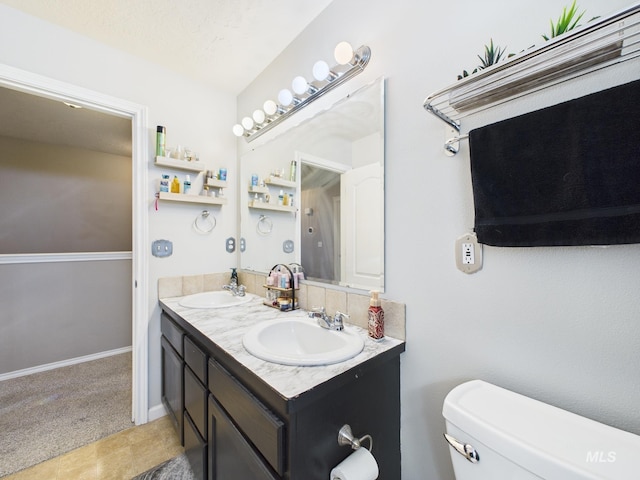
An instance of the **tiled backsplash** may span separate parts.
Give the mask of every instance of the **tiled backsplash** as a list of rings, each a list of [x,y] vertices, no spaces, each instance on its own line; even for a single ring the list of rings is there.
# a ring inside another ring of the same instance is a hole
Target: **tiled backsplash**
[[[353,293],[335,289],[301,283],[300,289],[295,292],[301,309],[309,310],[316,306],[324,306],[329,315],[339,311],[349,315],[349,322],[366,330],[368,321],[367,311],[369,304],[369,295]],[[167,298],[188,295],[205,291],[220,290],[229,280],[229,272],[209,274],[160,278],[158,282],[158,298]],[[382,304],[385,314],[385,335],[405,341],[405,304],[382,298]],[[266,275],[240,271],[239,276],[239,282],[247,287],[245,291],[264,297],[265,291]]]

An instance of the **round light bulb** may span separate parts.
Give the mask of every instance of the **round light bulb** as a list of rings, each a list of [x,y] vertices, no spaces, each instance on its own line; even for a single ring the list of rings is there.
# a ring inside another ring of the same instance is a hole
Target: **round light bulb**
[[[234,125],[232,130],[235,136],[240,137],[244,135],[244,131],[245,131],[242,125],[238,124]]]
[[[307,80],[303,77],[302,76],[298,76],[293,79],[292,84],[292,88],[294,92],[298,95],[301,95],[307,92],[308,88],[308,84]]]
[[[329,65],[325,62],[321,60],[315,63],[313,67],[313,77],[318,81],[322,81],[326,79],[330,74]]]
[[[286,107],[290,105],[293,101],[293,94],[287,89],[283,89],[279,92],[278,96],[278,100],[281,105]]]
[[[254,124],[253,120],[249,117],[244,117],[241,122],[242,126],[248,131],[253,129],[254,125]]]
[[[277,104],[272,100],[268,100],[264,103],[263,108],[265,113],[269,116],[270,116],[274,115],[277,111]]]
[[[258,109],[253,112],[253,120],[254,120],[256,124],[261,124],[265,121],[266,115],[265,117],[265,112],[262,110]]]
[[[346,42],[340,42],[336,47],[334,51],[334,56],[336,61],[341,65],[346,65],[352,61],[354,52],[352,47],[349,43],[345,41]]]

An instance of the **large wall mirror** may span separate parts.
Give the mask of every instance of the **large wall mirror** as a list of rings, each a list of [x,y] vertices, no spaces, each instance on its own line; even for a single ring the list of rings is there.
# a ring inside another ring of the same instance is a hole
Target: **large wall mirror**
[[[267,273],[276,263],[301,264],[308,280],[367,290],[374,289],[384,291],[384,79],[380,78],[348,95],[304,122],[242,156],[240,168],[241,180],[240,209],[242,246],[241,269]],[[295,169],[290,168],[295,161]]]

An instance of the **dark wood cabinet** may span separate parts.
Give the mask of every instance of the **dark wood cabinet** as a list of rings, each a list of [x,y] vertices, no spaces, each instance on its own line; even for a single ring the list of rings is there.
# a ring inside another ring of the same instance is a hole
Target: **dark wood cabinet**
[[[211,394],[208,401],[209,420],[209,434],[210,444],[208,462],[209,480],[241,479],[262,480],[277,480],[281,478],[274,474],[261,456],[249,442]]]
[[[161,360],[162,382],[161,398],[167,412],[179,436],[181,444],[184,445],[183,424],[183,361],[180,355],[172,346],[166,337],[162,336],[161,341]]]
[[[178,315],[170,309],[162,314],[163,328],[176,338],[176,328],[183,337],[183,357],[174,358],[177,352],[163,335],[163,382],[173,382],[171,387],[163,386],[163,402],[167,389],[174,393],[170,396],[177,401],[174,390],[181,381],[174,378],[178,370],[178,362],[183,361],[181,386],[184,447],[197,479],[215,480],[243,479],[252,480],[327,480],[332,469],[353,451],[337,443],[338,430],[347,423],[358,437],[369,433],[374,439],[372,452],[379,465],[381,480],[396,480],[400,478],[400,354],[404,349],[404,344],[398,345],[293,398],[284,397]],[[164,361],[166,350],[172,352],[171,360]],[[168,402],[174,412],[177,402]]]
[[[200,434],[189,414],[185,410],[184,417],[184,445],[185,453],[191,467],[195,479],[205,479],[207,474],[207,457],[208,447],[207,443]]]

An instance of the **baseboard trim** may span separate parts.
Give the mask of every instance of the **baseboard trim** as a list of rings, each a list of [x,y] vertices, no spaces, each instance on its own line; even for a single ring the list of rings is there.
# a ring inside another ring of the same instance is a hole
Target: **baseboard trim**
[[[2,381],[42,372],[68,366],[95,360],[132,351],[132,347],[128,346],[112,350],[97,353],[65,360],[37,366],[11,372],[0,374],[0,382]]]
[[[154,406],[148,409],[148,419],[149,421],[153,421],[167,415],[167,411],[162,403],[159,404]]]

